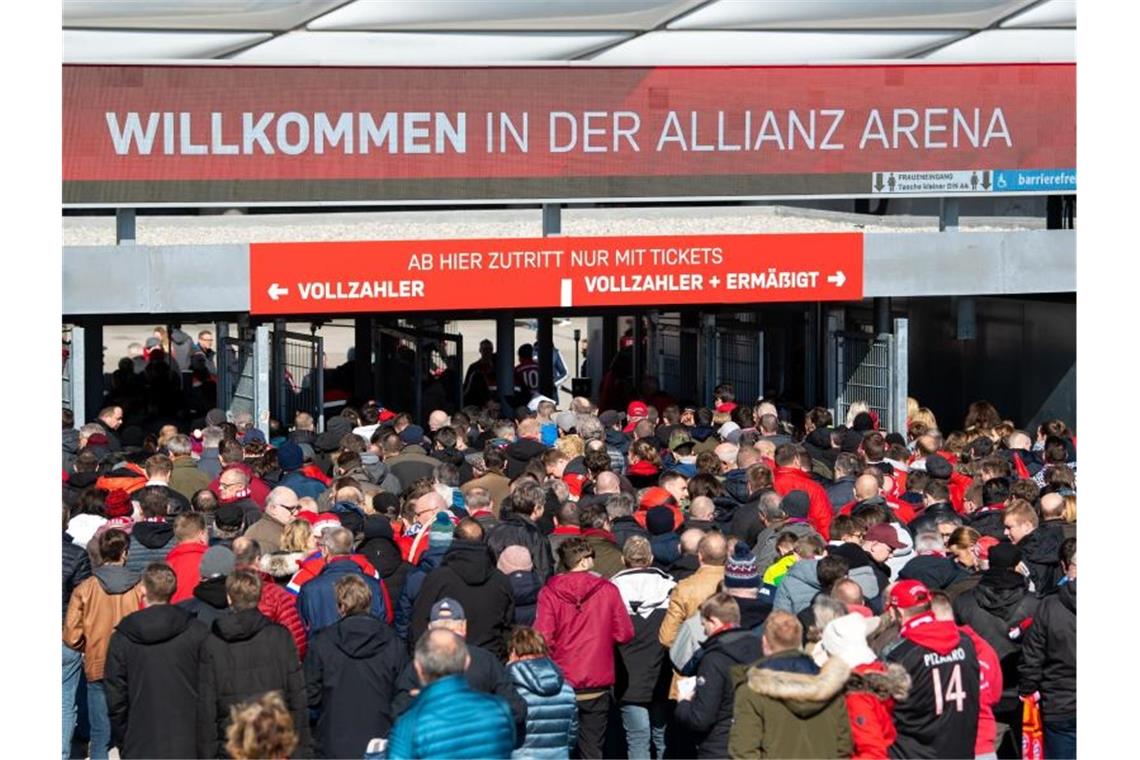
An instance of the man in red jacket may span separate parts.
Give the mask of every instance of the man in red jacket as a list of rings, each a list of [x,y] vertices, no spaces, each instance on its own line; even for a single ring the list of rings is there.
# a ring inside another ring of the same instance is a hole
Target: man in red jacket
[[[285,627],[293,637],[300,660],[304,660],[307,648],[307,635],[302,621],[296,608],[296,598],[275,582],[272,576],[260,570],[261,547],[256,540],[244,537],[234,538],[232,548],[235,560],[235,570],[248,570],[260,576],[262,581],[258,611],[268,619]]]
[[[810,503],[808,519],[812,526],[825,540],[829,540],[829,528],[833,515],[833,510],[826,492],[820,484],[813,480],[801,466],[798,446],[789,443],[781,445],[776,449],[775,460],[777,466],[774,474],[773,487],[782,497],[794,490],[801,490],[808,494]]]
[[[571,537],[559,546],[560,561],[569,571],[552,577],[538,595],[535,629],[545,637],[552,658],[576,692],[579,719],[578,756],[584,758],[602,758],[612,688],[615,681],[614,645],[627,643],[634,637],[634,630],[619,590],[613,583],[593,572],[594,551],[584,539]]]
[[[244,462],[244,450],[239,442],[232,440],[224,440],[219,447],[219,457],[223,471],[232,468],[240,469],[248,479],[249,496],[259,507],[263,509],[271,487],[260,478],[256,477],[251,467]],[[209,483],[209,489],[221,497],[220,482],[220,476]]]
[[[185,513],[177,516],[174,521],[174,535],[177,543],[166,556],[166,561],[175,572],[177,583],[176,589],[171,601],[175,604],[192,597],[193,591],[199,580],[199,564],[208,547],[208,537],[204,517],[199,513]]]

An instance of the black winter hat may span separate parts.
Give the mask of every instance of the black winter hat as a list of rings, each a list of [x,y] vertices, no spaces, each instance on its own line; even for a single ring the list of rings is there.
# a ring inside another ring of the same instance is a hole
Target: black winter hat
[[[664,506],[655,506],[648,510],[646,514],[646,527],[649,533],[654,536],[666,534],[673,530],[674,520],[674,514],[672,510]]]
[[[989,549],[988,556],[990,570],[1004,569],[1013,570],[1021,562],[1022,558],[1021,550],[1015,545],[1009,542],[1003,541],[993,546]]]
[[[939,454],[935,453],[926,457],[924,461],[925,463],[926,472],[933,478],[944,480],[948,479],[952,476],[953,469],[949,461]]]

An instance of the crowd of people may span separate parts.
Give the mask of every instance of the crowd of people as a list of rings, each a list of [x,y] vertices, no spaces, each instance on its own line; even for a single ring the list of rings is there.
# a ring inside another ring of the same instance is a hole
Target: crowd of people
[[[679,405],[661,393],[603,412],[581,397],[562,410],[546,398],[505,416],[494,401],[418,420],[375,403],[347,407],[320,429],[307,412],[265,434],[249,416],[212,409],[190,426],[164,425],[138,445],[119,440],[125,410],[112,404],[80,428],[63,412],[63,757],[85,741],[90,758],[143,757],[597,758],[736,757],[975,758],[1020,757],[1073,758],[1076,751],[1076,437],[1059,419],[1022,431],[987,402],[972,403],[963,421],[944,431],[930,410],[911,402],[905,431],[882,431],[875,411],[855,404],[841,421],[819,406],[792,425],[786,409],[770,401],[744,402],[723,384],[708,407]]]

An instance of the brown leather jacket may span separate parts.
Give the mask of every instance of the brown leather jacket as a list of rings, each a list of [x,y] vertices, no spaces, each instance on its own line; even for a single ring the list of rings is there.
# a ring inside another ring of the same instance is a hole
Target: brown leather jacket
[[[84,654],[84,669],[88,681],[102,680],[107,650],[111,634],[123,617],[140,609],[143,591],[139,573],[128,569],[121,565],[104,565],[76,587],[70,599],[63,629],[63,643]]]

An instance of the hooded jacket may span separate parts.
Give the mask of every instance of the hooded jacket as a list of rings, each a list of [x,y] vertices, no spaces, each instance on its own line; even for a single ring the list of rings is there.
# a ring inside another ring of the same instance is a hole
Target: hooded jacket
[[[376,737],[387,737],[395,718],[391,706],[396,680],[408,661],[407,652],[390,627],[368,614],[353,614],[320,631],[313,639],[311,650],[304,660],[304,668],[308,706],[317,716],[314,736],[317,756],[333,758],[362,758],[370,740]]]
[[[362,472],[372,484],[378,486],[381,491],[397,495],[401,494],[403,489],[400,481],[391,471],[387,464],[382,461],[378,455],[370,452],[365,452],[360,455]]]
[[[1077,708],[1076,675],[1076,590],[1076,580],[1060,586],[1056,593],[1042,601],[1032,624],[1026,633],[1019,670],[1020,680],[1018,687],[1021,694],[1041,693],[1041,709],[1043,720],[1048,723],[1075,719]]]
[[[362,579],[372,592],[371,614],[382,621],[388,622],[391,604],[382,583],[375,575],[366,573],[350,556],[329,557],[317,576],[303,585],[297,597],[297,610],[310,636],[325,627],[336,623],[341,618],[336,603],[335,585],[338,580],[351,574]]]
[[[619,591],[613,583],[593,572],[568,572],[551,578],[539,594],[535,627],[546,639],[551,657],[577,691],[603,690],[615,683],[614,644],[626,644],[634,637],[634,630]]]
[[[225,589],[225,575],[201,581],[194,589],[190,599],[180,602],[177,606],[185,610],[209,628],[215,620],[230,608]]]
[[[541,586],[536,573],[532,570],[519,570],[509,573],[507,577],[514,601],[514,624],[521,626],[533,626],[537,611],[537,599]]]
[[[731,670],[733,666],[745,664],[755,660],[760,651],[760,639],[747,629],[733,628],[715,633],[705,640],[695,656],[700,658],[696,673],[697,685],[692,699],[679,701],[674,712],[674,719],[693,731],[697,747],[697,756],[703,758],[722,758],[727,756],[730,730],[733,724],[734,686]]]
[[[171,758],[194,757],[196,750],[194,723],[187,717],[195,714],[198,695],[198,661],[199,649],[209,630],[184,609],[162,603],[125,616],[110,639],[104,675],[104,683],[113,743],[123,758]]]
[[[578,719],[575,692],[551,659],[543,657],[517,661],[508,666],[507,670],[518,692],[527,704],[526,736],[523,745],[514,751],[511,757],[516,760],[533,758],[537,760],[567,758],[577,741]]]
[[[428,626],[431,608],[438,600],[448,597],[457,600],[468,613],[466,641],[486,649],[500,659],[505,661],[507,654],[507,637],[514,622],[514,600],[510,583],[505,575],[497,569],[493,555],[484,543],[455,539],[443,557],[439,567],[427,575],[413,606],[409,629],[409,640],[416,642]]]
[[[966,571],[951,559],[939,554],[920,554],[910,559],[898,572],[897,577],[901,580],[911,579],[921,581],[930,589],[944,590],[967,577]]]
[[[290,634],[281,626],[271,622],[254,608],[222,616],[215,620],[200,650],[198,710],[197,715],[197,751],[194,756],[202,758],[223,758],[231,707],[258,697],[269,691],[280,691],[291,714],[299,742],[293,756],[306,756],[311,743],[303,672]]]
[[[193,590],[200,580],[199,566],[202,558],[207,549],[206,545],[197,541],[188,541],[175,546],[166,556],[166,563],[174,570],[177,581],[176,590],[170,602],[175,604],[191,597]]]
[[[543,454],[548,448],[539,441],[527,438],[521,438],[506,447],[504,451],[506,462],[506,474],[509,479],[513,480],[523,473],[532,459]]]
[[[851,671],[840,658],[830,658],[817,673],[810,658],[796,649],[770,655],[746,670],[744,682],[736,691],[727,756],[734,758],[842,758],[851,756],[853,745],[844,692]]]
[[[999,660],[1004,688],[1002,698],[1004,704],[998,709],[1010,709],[1016,706],[1018,674],[1024,636],[1038,608],[1038,599],[1028,591],[1028,582],[1019,572],[1006,569],[992,569],[981,573],[978,583],[974,588],[958,596],[953,604],[956,620],[971,628],[993,648]]]
[[[127,568],[140,573],[152,562],[166,562],[167,556],[176,544],[172,524],[163,519],[158,521],[136,522],[132,528],[126,563]]]
[[[554,561],[549,541],[534,522],[517,513],[501,514],[499,525],[494,528],[486,538],[486,543],[491,549],[496,559],[508,545],[521,545],[530,551],[534,568],[541,582],[545,583],[554,572]]]
[[[84,671],[89,682],[103,679],[107,650],[113,630],[123,618],[141,607],[142,588],[139,583],[140,574],[121,565],[104,565],[94,570],[92,575],[77,586],[69,601],[63,628],[63,643],[84,654]]]
[[[845,688],[845,701],[853,746],[852,760],[877,760],[888,756],[889,747],[893,744],[896,736],[893,720],[894,703],[907,699],[910,687],[910,679],[903,667],[895,663],[888,665],[878,661],[852,667]]]
[[[296,606],[296,598],[282,587],[274,582],[272,576],[255,568],[245,568],[258,573],[262,581],[261,595],[257,609],[268,619],[285,627],[293,637],[299,659],[304,659],[307,651],[307,633]]]
[[[897,737],[889,752],[892,758],[953,758],[973,756],[980,709],[980,680],[978,658],[971,640],[950,621],[938,621],[928,612],[904,622],[898,640],[884,649],[881,656],[885,662],[901,664],[910,677],[912,686],[908,699],[896,705],[894,716]]]
[[[394,600],[399,600],[408,573],[412,566],[403,559],[400,549],[396,543],[392,527],[386,517],[379,515],[371,515],[364,519],[364,540],[358,549],[359,554],[365,557],[379,573],[387,588],[390,596]]]
[[[1062,529],[1055,523],[1046,523],[1036,528],[1017,544],[1039,597],[1047,596],[1055,591],[1062,574],[1059,551],[1065,537]]]
[[[583,528],[582,537],[595,553],[594,571],[607,579],[625,568],[622,552],[617,543],[614,534],[606,530],[595,528]]]
[[[834,512],[832,505],[824,489],[806,473],[795,467],[776,467],[773,478],[773,487],[782,497],[794,490],[804,491],[809,497],[809,509],[808,520],[825,541],[829,540],[829,528]]]
[[[778,587],[773,602],[773,610],[785,610],[797,615],[811,605],[812,601],[821,590],[817,573],[818,559],[800,559],[788,569]]]
[[[667,699],[671,676],[667,651],[658,640],[658,633],[668,609],[670,595],[676,583],[667,573],[657,568],[630,568],[614,575],[611,580],[618,589],[634,630],[634,636],[629,642],[619,645],[615,687],[615,696],[620,702],[645,703]]]
[[[789,518],[781,523],[764,528],[758,535],[753,550],[757,557],[757,565],[761,573],[778,559],[776,543],[780,533],[787,531],[795,533],[798,538],[818,533],[807,521],[795,518]]]

